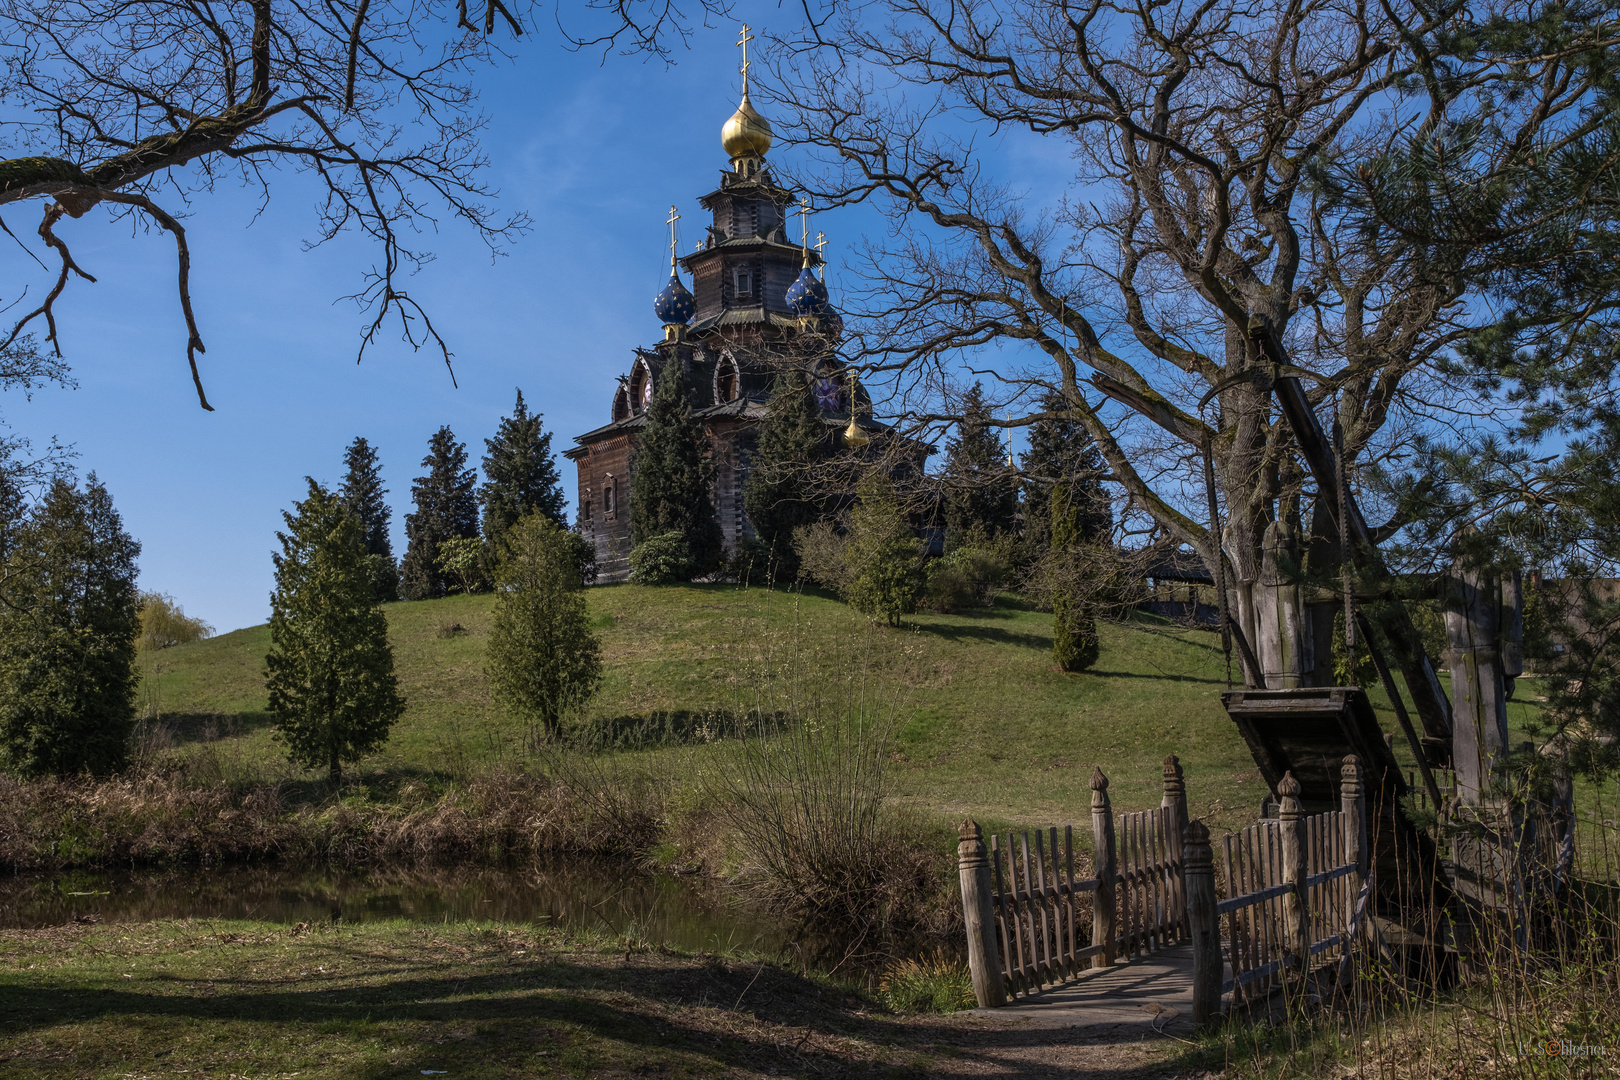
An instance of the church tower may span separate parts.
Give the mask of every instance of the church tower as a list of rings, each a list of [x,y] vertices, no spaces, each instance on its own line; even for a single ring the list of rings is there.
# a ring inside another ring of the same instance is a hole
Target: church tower
[[[565,456],[577,463],[579,527],[596,546],[599,582],[627,581],[633,507],[628,504],[635,443],[658,380],[672,363],[686,373],[691,406],[708,433],[714,472],[712,496],[728,553],[754,532],[742,508],[750,455],[776,379],[784,374],[807,381],[833,438],[847,426],[855,442],[865,442],[865,430],[881,428],[870,420],[870,402],[857,386],[857,416],[850,416],[850,378],[835,353],[844,326],[816,269],[823,264],[819,246],[808,243],[808,204],[773,178],[766,156],[774,140],[770,124],[749,101],[747,47],[752,38],[744,25],[739,43],[743,50],[741,101],[721,130],[721,144],[731,166],[721,171],[719,187],[698,199],[708,219],[696,248],[683,257],[678,253],[678,212],[670,211],[670,277],[652,305],[664,336],[654,345],[637,349],[628,373],[617,379],[608,424],[577,437]],[[796,203],[800,236],[795,243],[789,232]],[[693,282],[689,290],[680,276],[683,268]]]

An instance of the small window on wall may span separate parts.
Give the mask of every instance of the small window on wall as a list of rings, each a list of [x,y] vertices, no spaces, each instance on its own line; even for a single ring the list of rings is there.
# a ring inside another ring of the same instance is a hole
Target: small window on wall
[[[616,479],[609,474],[604,487],[603,503],[606,516],[610,519],[616,518],[617,501],[616,494]]]
[[[582,523],[587,529],[593,526],[592,506],[592,502],[588,493],[582,501],[581,510],[581,519]]]
[[[753,279],[750,271],[745,268],[739,268],[735,273],[735,279],[736,293],[739,298],[751,297],[753,293]]]

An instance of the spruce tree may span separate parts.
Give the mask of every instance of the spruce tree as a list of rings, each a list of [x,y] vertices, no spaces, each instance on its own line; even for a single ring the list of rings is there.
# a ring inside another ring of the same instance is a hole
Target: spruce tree
[[[542,429],[542,415],[529,413],[520,389],[512,415],[501,419],[494,438],[485,440],[486,452],[482,464],[485,481],[478,491],[483,510],[483,531],[485,540],[493,552],[507,529],[530,512],[539,511],[562,527],[566,525],[564,514],[565,498],[560,476],[551,448],[552,433]]]
[[[600,644],[590,625],[572,536],[542,511],[533,511],[513,524],[502,534],[495,577],[497,604],[488,646],[486,674],[495,699],[553,737],[559,732],[564,714],[588,701],[601,681]]]
[[[777,576],[791,581],[798,576],[798,561],[793,544],[795,530],[819,520],[826,512],[814,489],[814,467],[828,456],[827,431],[809,388],[799,376],[789,374],[778,379],[769,404],[769,414],[761,428],[744,493],[744,509],[760,541],[767,547]]]
[[[965,397],[956,438],[947,441],[947,458],[942,478],[948,547],[958,546],[977,525],[987,537],[1013,533],[1016,525],[1017,488],[998,435],[991,425],[992,418],[979,383],[975,383]]]
[[[1081,539],[1089,543],[1107,542],[1112,530],[1112,510],[1101,478],[1106,470],[1104,460],[1082,425],[1070,416],[1062,394],[1053,390],[1041,399],[1042,417],[1029,428],[1030,449],[1019,457],[1023,481],[1023,534],[1026,551],[1037,557],[1052,547],[1054,494],[1060,485],[1068,495],[1068,514],[1079,514],[1075,526]]]
[[[377,601],[362,526],[341,497],[309,479],[307,498],[283,515],[288,531],[276,534],[283,550],[274,556],[276,588],[271,598],[271,650],[266,659],[269,707],[278,740],[286,745],[290,759],[304,768],[327,767],[329,782],[339,784],[343,765],[381,748],[406,705],[397,686],[385,615]]]
[[[124,765],[134,717],[137,683],[135,656],[139,628],[136,560],[141,546],[126,533],[105,486],[92,473],[82,491],[67,478],[58,478],[15,530],[6,566],[7,604],[0,608],[0,745],[11,770],[24,776],[112,773]]]
[[[454,578],[442,568],[440,546],[449,539],[478,537],[478,509],[475,491],[476,473],[466,467],[467,458],[465,445],[456,441],[449,426],[441,427],[430,439],[429,453],[421,462],[428,474],[417,478],[411,487],[416,510],[406,516],[407,551],[402,570],[404,596],[412,601],[447,596]]]
[[[914,613],[925,582],[923,570],[924,547],[907,521],[891,482],[881,471],[873,470],[856,485],[857,502],[850,512],[850,533],[845,558],[850,580],[845,599],[855,608],[872,616],[884,618],[890,626],[899,626],[903,615]]]
[[[1087,535],[1088,524],[1085,504],[1074,500],[1070,486],[1057,484],[1052,494],[1050,505],[1052,560],[1048,573],[1056,580],[1052,600],[1054,620],[1053,652],[1059,668],[1067,673],[1080,671],[1094,664],[1099,654],[1099,639],[1089,583],[1080,579],[1086,574],[1088,565],[1086,548],[1096,549],[1095,541]]]
[[[373,577],[377,598],[381,603],[399,600],[399,570],[392,552],[390,533],[391,509],[384,500],[388,492],[381,482],[379,456],[365,438],[357,437],[345,451],[346,472],[341,491],[342,499],[359,520],[367,553],[373,558]]]
[[[702,424],[694,417],[688,399],[685,375],[678,361],[665,363],[646,413],[646,424],[636,443],[630,489],[633,545],[666,533],[678,532],[685,536],[694,578],[717,570],[722,557],[722,535],[710,493],[707,438]]]

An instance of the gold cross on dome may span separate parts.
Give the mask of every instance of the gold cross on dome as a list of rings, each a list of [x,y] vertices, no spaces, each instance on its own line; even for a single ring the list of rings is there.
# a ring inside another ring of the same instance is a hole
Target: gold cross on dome
[[[828,242],[823,231],[818,231],[818,238],[817,242],[814,246],[817,252],[818,258],[822,257],[824,248]]]
[[[673,204],[670,208],[670,216],[665,220],[670,228],[670,244],[671,266],[674,267],[677,255],[677,240],[676,225],[681,217]]]
[[[745,22],[739,31],[740,39],[737,44],[742,50],[742,60],[740,69],[743,81],[743,93],[747,94],[748,74],[750,64],[748,58],[748,43],[756,38],[750,33],[750,28]]]
[[[807,197],[801,196],[798,209],[801,219],[801,247],[808,250],[808,214],[811,206]]]

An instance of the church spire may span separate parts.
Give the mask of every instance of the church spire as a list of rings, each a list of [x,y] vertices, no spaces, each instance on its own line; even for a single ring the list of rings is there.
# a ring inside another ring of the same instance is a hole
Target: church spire
[[[742,24],[737,44],[743,52],[741,64],[742,92],[739,107],[723,126],[721,134],[722,145],[739,176],[750,176],[757,172],[764,156],[774,141],[770,123],[752,106],[749,96],[749,77],[748,42],[755,40],[747,24]]]

